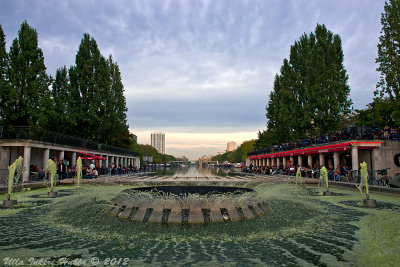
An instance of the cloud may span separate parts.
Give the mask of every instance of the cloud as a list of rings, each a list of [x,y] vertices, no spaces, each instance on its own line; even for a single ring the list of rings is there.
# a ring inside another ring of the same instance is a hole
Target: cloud
[[[220,129],[223,132],[214,132],[212,128],[201,129],[200,131],[196,128],[189,128],[191,129],[183,128],[166,127],[161,130],[165,133],[166,151],[167,154],[172,154],[176,156],[186,156],[190,159],[197,159],[205,155],[215,155],[221,152],[225,152],[227,146],[227,142],[234,141],[239,146],[242,142],[257,138],[257,133],[246,128],[238,130],[239,129],[225,128]],[[138,136],[138,143],[150,144],[150,135],[153,131],[129,129]]]
[[[289,56],[290,46],[304,33],[308,34],[315,29],[317,23],[326,24],[327,28],[341,36],[345,59],[344,64],[348,72],[352,99],[356,108],[361,108],[371,101],[379,75],[375,61],[380,26],[380,16],[383,10],[385,0],[291,1],[244,1],[240,0],[200,1],[159,0],[83,1],[78,0],[60,1],[49,1],[3,0],[0,12],[0,22],[7,36],[8,47],[16,36],[21,22],[25,20],[38,31],[40,45],[44,52],[48,73],[54,75],[57,68],[74,64],[75,56],[83,34],[87,32],[95,39],[104,55],[112,54],[114,59],[120,65],[128,106],[128,122],[134,131],[155,130],[178,128],[189,134],[192,128],[200,132],[212,128],[214,132],[223,132],[227,129],[237,132],[244,128],[255,133],[265,127],[265,110],[275,74],[279,72],[283,59]],[[175,153],[183,153],[183,146],[176,144]],[[207,151],[215,150],[222,144],[220,140],[219,146],[210,146]],[[191,150],[197,151],[198,147],[192,145]]]

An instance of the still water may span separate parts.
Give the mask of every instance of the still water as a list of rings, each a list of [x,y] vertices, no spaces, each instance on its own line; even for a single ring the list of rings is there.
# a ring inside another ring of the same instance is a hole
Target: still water
[[[235,171],[240,171],[240,169],[222,167],[208,166],[185,166],[183,167],[168,167],[166,168],[162,167],[158,168],[154,168],[150,171],[155,171],[158,176],[163,176],[184,177],[199,177],[222,176],[226,176]]]

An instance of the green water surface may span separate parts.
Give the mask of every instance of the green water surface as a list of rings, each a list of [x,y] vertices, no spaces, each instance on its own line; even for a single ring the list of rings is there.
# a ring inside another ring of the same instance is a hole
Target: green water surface
[[[0,266],[4,265],[4,259],[12,257],[20,260],[27,266],[32,259],[46,259],[50,265],[62,264],[62,257],[71,260],[68,264],[58,266],[94,266],[90,261],[94,258],[99,260],[98,266],[276,266],[396,266],[400,261],[400,198],[381,195],[370,195],[379,202],[377,209],[368,209],[361,206],[361,194],[357,191],[332,188],[337,195],[328,198],[321,195],[322,189],[315,187],[304,187],[286,184],[263,183],[258,185],[249,183],[242,185],[255,189],[257,197],[264,199],[270,206],[272,210],[268,215],[248,221],[189,226],[179,225],[164,225],[145,223],[138,223],[109,216],[104,213],[104,209],[109,205],[111,199],[123,190],[132,187],[119,185],[97,186],[84,186],[78,190],[72,187],[58,187],[60,195],[56,200],[47,198],[48,188],[13,194],[14,198],[18,199],[19,205],[12,209],[0,208]],[[6,199],[6,195],[0,195],[0,200]],[[232,185],[221,181],[220,185]]]

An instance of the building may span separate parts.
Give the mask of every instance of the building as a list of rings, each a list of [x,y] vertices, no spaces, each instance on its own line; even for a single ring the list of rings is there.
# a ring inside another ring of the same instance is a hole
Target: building
[[[227,147],[226,152],[230,152],[236,150],[236,143],[232,141],[227,143]]]
[[[155,133],[151,133],[151,146],[155,148],[159,153],[164,154],[165,154],[165,134],[161,132],[153,132]]]
[[[363,140],[357,139],[353,140],[341,141],[328,144],[315,145],[303,148],[288,150],[264,152],[264,151],[248,157],[246,161],[247,167],[251,164],[256,167],[277,166],[286,166],[290,163],[294,166],[325,166],[334,170],[339,165],[343,165],[350,166],[353,171],[358,171],[361,162],[367,162],[368,170],[372,173],[382,169],[389,168],[388,173],[392,178],[396,173],[400,173],[400,162],[397,162],[400,156],[400,142],[391,140]]]
[[[19,156],[23,157],[24,166],[26,170],[23,175],[23,182],[31,180],[31,174],[30,170],[32,166],[36,166],[40,169],[44,170],[49,159],[63,160],[68,162],[67,168],[75,168],[76,161],[80,157],[84,159],[91,160],[87,163],[94,161],[98,168],[107,167],[111,167],[113,163],[118,166],[126,167],[133,166],[140,169],[140,159],[138,153],[125,149],[106,145],[83,139],[48,131],[33,127],[14,127],[14,131],[4,132],[0,139],[0,184],[5,183],[6,178],[8,173],[7,169]]]
[[[136,135],[132,133],[131,132],[131,136],[133,140],[137,143],[137,135]]]

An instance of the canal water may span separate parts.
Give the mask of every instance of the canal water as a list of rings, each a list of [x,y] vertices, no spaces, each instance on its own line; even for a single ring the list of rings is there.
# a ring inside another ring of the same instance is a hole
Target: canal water
[[[163,176],[186,177],[200,177],[221,176],[226,176],[232,172],[236,171],[240,171],[240,169],[229,168],[225,167],[207,166],[202,166],[190,165],[192,166],[174,167],[160,167],[151,169],[151,171],[155,171],[158,176]]]

